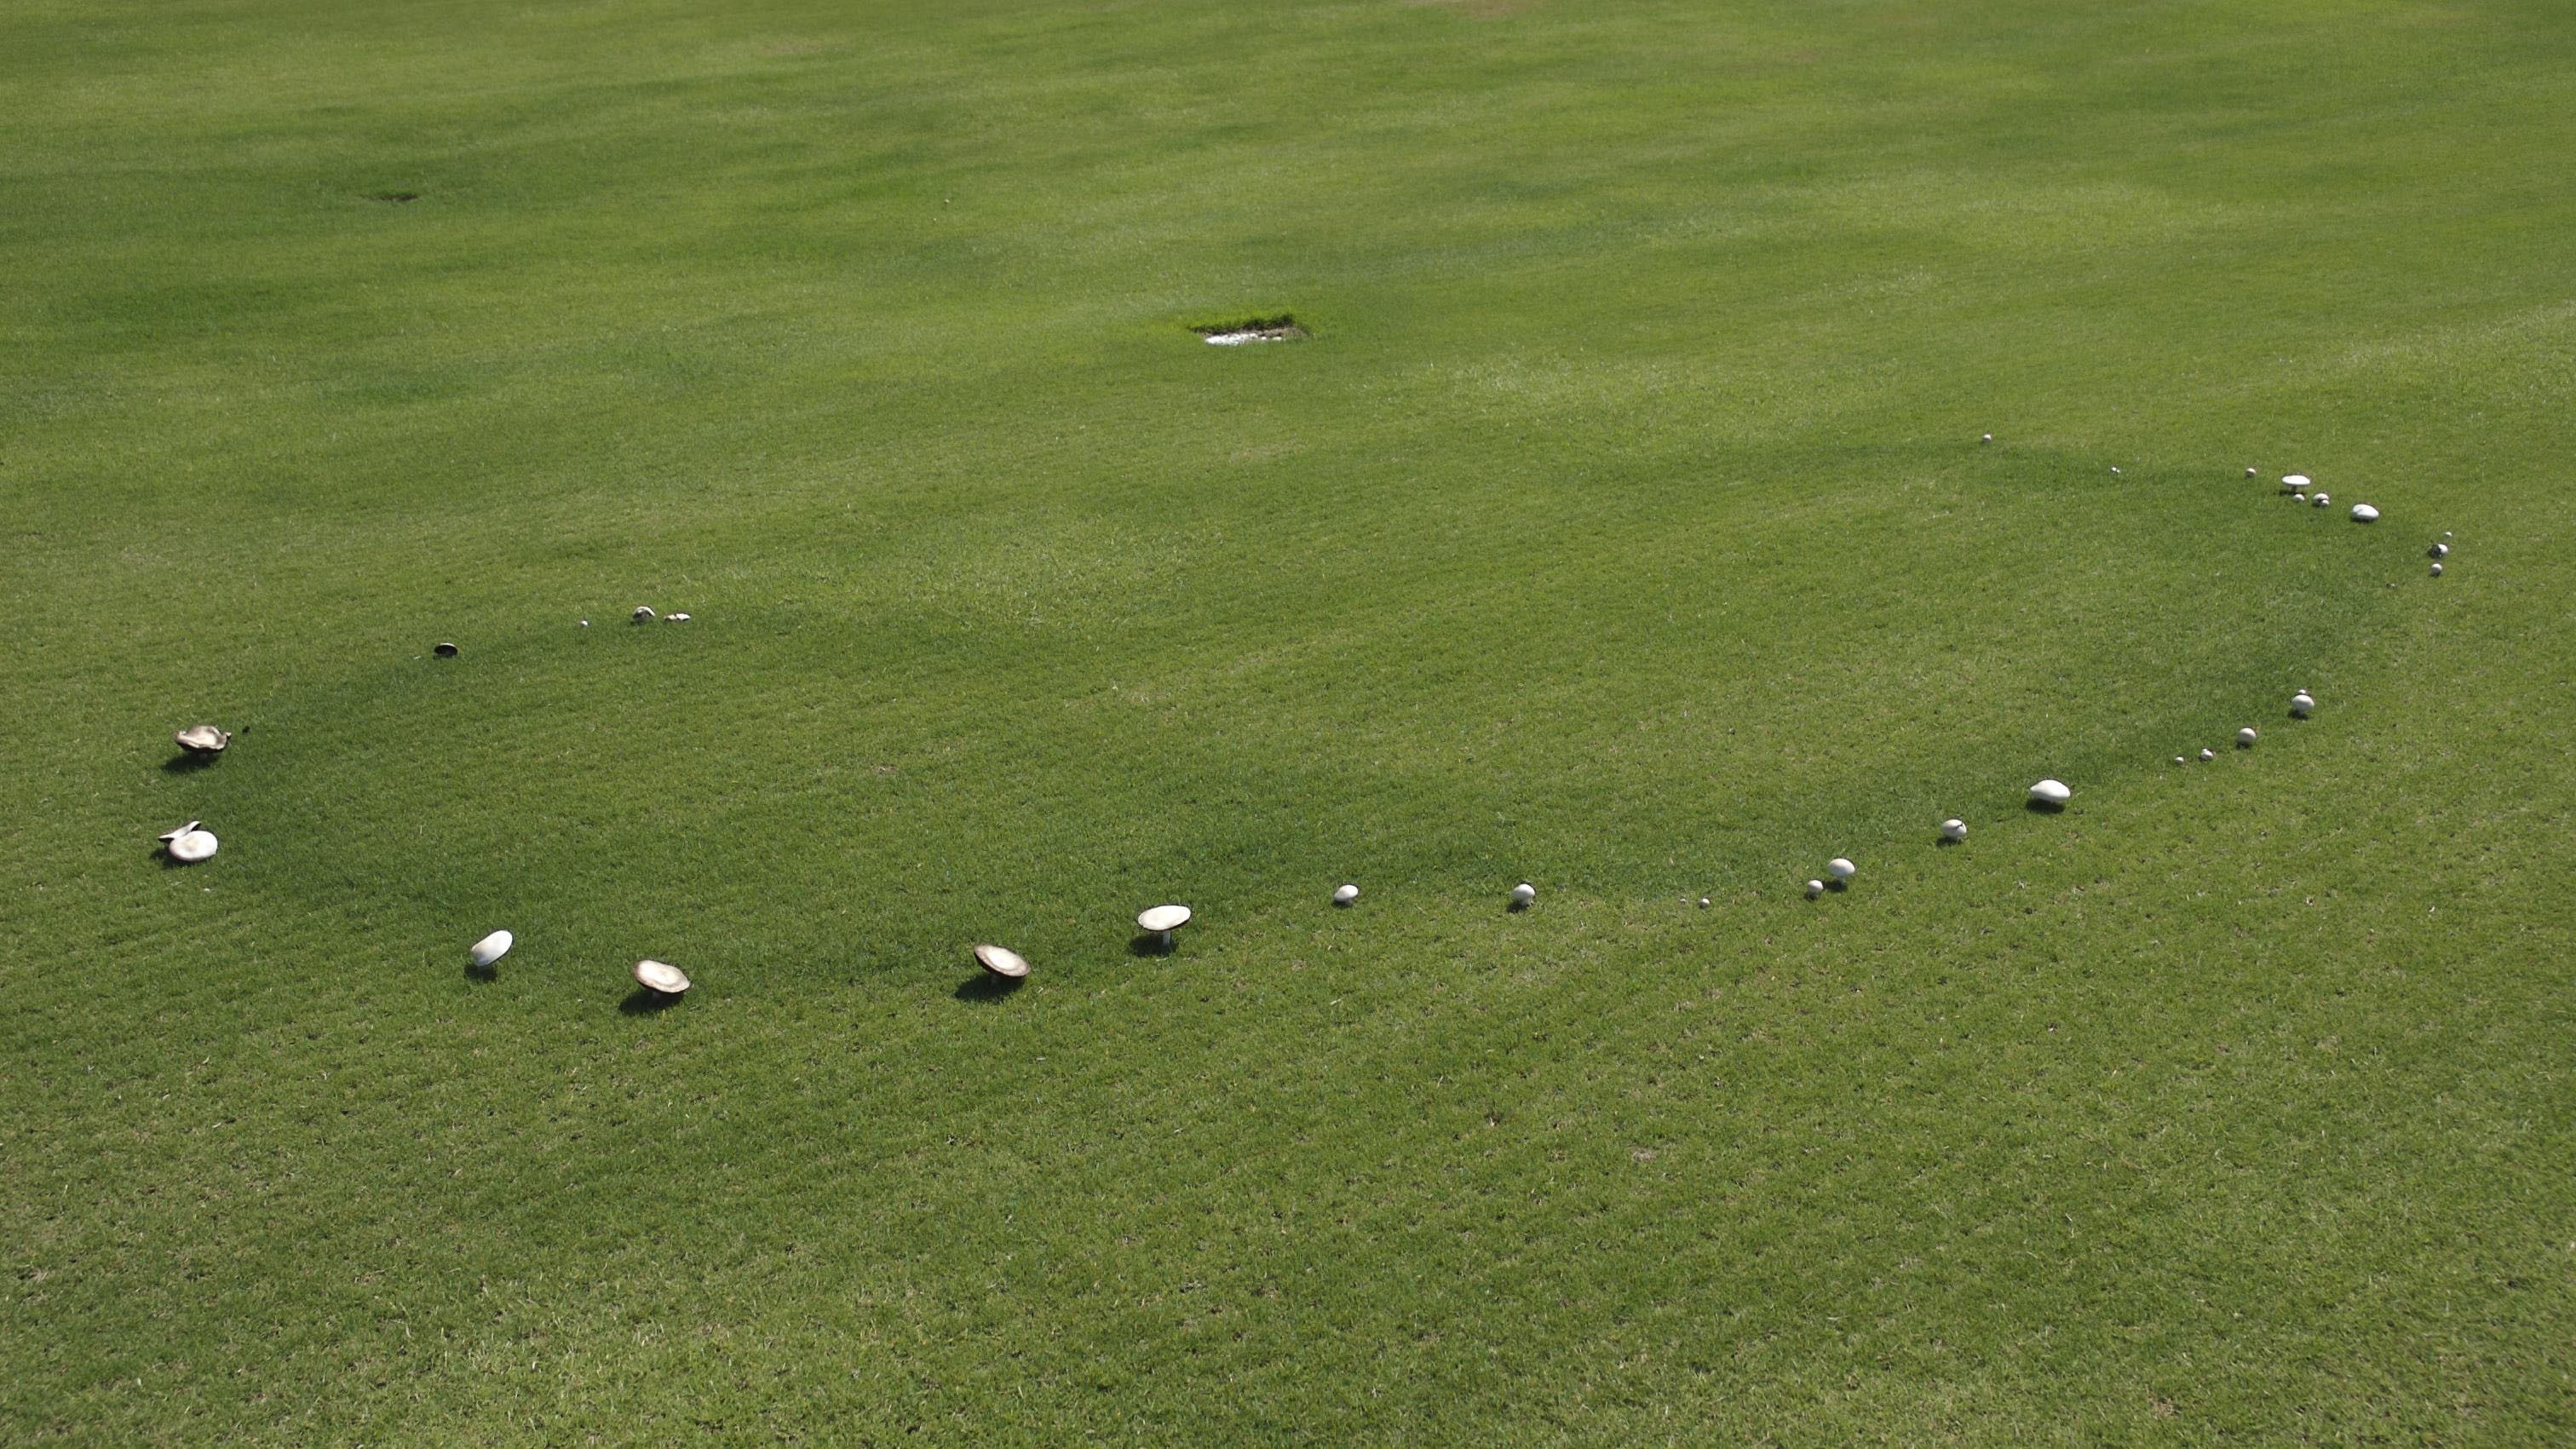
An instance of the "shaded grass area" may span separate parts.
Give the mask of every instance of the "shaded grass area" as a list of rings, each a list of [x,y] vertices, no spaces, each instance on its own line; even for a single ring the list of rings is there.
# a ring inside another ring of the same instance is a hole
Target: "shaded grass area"
[[[0,475],[15,740],[0,909],[0,1152],[10,1164],[1,1437],[32,1442],[754,1440],[1667,1442],[2552,1441],[2569,1433],[2568,736],[2568,519],[2555,494],[2576,367],[2564,188],[2572,32],[2549,6],[1550,5],[776,7],[25,7],[0,20],[0,260]],[[1209,349],[1189,325],[1291,311],[1318,335],[1295,349]],[[1169,959],[1128,953],[1134,909],[1175,897],[1201,915]],[[2389,513],[2371,529],[2275,497],[2289,468]],[[214,766],[165,770],[168,731],[202,717],[242,732]],[[200,815],[225,843],[204,868],[154,867],[151,835]],[[692,973],[684,1003],[641,1011],[624,969],[648,953]],[[1038,963],[1023,990],[970,991],[977,939]],[[1861,862],[1855,889],[1806,903],[1796,886],[1835,853]],[[465,945],[499,925],[521,942],[488,981],[464,971]],[[2202,767],[2164,764],[2252,722],[2265,742]],[[2020,809],[2039,774],[2076,785],[2062,816]],[[2443,528],[2460,544],[2439,584],[2419,552]]]

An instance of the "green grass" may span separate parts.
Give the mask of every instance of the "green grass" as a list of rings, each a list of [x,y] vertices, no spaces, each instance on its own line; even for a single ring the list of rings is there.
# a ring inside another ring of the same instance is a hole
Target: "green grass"
[[[2576,19],[2554,3],[998,4],[29,4],[0,12],[0,606],[10,742],[0,780],[0,1439],[12,1443],[2564,1443],[2576,1437],[2576,820],[2576,519],[2566,499],[2576,372]],[[1174,898],[1201,913],[1172,959],[1130,955],[1132,912]],[[1002,998],[964,989],[974,940],[1026,951],[1037,976]],[[1217,350],[1188,327],[1284,312],[1312,341]],[[653,954],[697,979],[676,1010],[633,1011],[626,967]],[[2373,529],[2275,496],[2291,468],[2388,515]],[[203,718],[241,732],[212,768],[172,769],[169,731]],[[198,816],[224,840],[214,862],[164,869],[153,834]],[[464,973],[466,945],[500,925],[521,941],[489,983]],[[1837,852],[1862,865],[1854,890],[1809,903],[1798,885]],[[2077,789],[2063,816],[2020,808],[2043,773]],[[2169,767],[2250,722],[2259,747]]]

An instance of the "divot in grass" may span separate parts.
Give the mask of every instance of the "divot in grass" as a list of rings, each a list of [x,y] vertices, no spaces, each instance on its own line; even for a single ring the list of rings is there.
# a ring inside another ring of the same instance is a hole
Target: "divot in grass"
[[[1273,317],[1247,319],[1237,322],[1192,328],[1208,345],[1237,346],[1251,343],[1306,340],[1312,335],[1287,313]]]

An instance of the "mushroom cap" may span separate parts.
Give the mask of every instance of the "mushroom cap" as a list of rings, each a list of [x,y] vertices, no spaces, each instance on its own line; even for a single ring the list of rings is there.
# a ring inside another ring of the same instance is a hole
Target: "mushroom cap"
[[[2215,751],[2208,748],[2203,748],[2199,753],[2199,758],[2204,762],[2212,761],[2216,758]]]
[[[504,929],[495,931],[475,942],[470,951],[472,963],[478,967],[489,967],[506,954],[514,945],[514,936],[509,930]]]
[[[1849,881],[1856,873],[1856,866],[1847,858],[1837,857],[1829,860],[1827,868],[1829,874],[1837,880]]]
[[[652,621],[657,617],[655,611],[649,606],[638,606],[633,612],[630,618],[639,623]]]
[[[2376,521],[2380,516],[2379,510],[2367,503],[2356,503],[2349,512],[2352,520],[2365,523]]]
[[[163,833],[157,838],[166,843],[173,841],[181,836],[197,830],[201,821],[192,820],[170,831]]]
[[[1812,898],[1821,894],[1825,890],[1824,882],[1819,879],[1810,879],[1805,884],[1806,893]]]
[[[2236,735],[2236,740],[2239,745],[2253,745],[2259,736],[2255,728],[2249,727],[2240,728]]]
[[[1955,840],[1965,838],[1968,832],[1968,825],[1962,819],[1952,818],[1942,822],[1941,830],[1945,837]]]
[[[2330,506],[2332,501],[2329,493],[2321,490],[2311,496],[2312,505],[2320,508]]]
[[[689,614],[684,612],[675,612],[664,617],[665,621],[678,622],[687,622],[693,617]]]
[[[217,852],[219,842],[216,836],[205,830],[192,828],[177,834],[167,842],[166,851],[172,859],[185,863],[195,863],[211,857]]]
[[[2316,700],[2303,690],[2294,694],[2290,702],[2292,711],[2303,716],[2315,709]]]
[[[2443,564],[2437,561],[2430,565],[2430,575],[2437,577],[2441,576],[2444,570]]]
[[[1338,905],[1350,905],[1359,897],[1360,891],[1356,884],[1346,883],[1336,888],[1332,895],[1332,902]]]
[[[2187,763],[2185,757],[2181,756],[2177,756],[2173,758],[2173,764],[2180,765]]]
[[[690,980],[679,968],[657,960],[647,958],[638,961],[633,968],[634,979],[645,988],[664,995],[678,995],[690,989]]]
[[[2304,490],[2311,485],[2311,481],[2306,475],[2294,473],[2282,476],[2281,483],[2285,490],[2295,492]]]
[[[1007,948],[992,944],[978,944],[972,947],[973,957],[983,969],[997,977],[1014,980],[1023,979],[1029,975],[1030,967],[1025,958]]]
[[[2245,476],[2251,478],[2257,476],[2257,469],[2250,466],[2245,469]]]
[[[1526,904],[1534,901],[1536,894],[1534,885],[1525,881],[1515,885],[1510,894],[1514,901]]]
[[[2450,550],[2448,543],[2436,542],[2429,550],[2430,556],[2437,559],[2445,557]]]
[[[1192,918],[1192,910],[1185,905],[1167,904],[1149,908],[1139,913],[1135,921],[1141,929],[1153,932],[1168,932],[1187,924]]]
[[[173,738],[178,745],[192,753],[211,754],[220,752],[227,746],[231,735],[213,724],[196,724],[177,732]]]
[[[2062,805],[2071,800],[2071,789],[2063,783],[2052,778],[2045,778],[2030,786],[2028,793],[2031,799],[2047,804]]]

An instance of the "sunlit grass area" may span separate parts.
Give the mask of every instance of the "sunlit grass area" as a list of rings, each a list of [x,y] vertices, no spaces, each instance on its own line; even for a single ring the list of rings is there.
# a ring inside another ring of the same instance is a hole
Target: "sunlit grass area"
[[[2565,490],[2576,380],[2576,20],[2550,4],[1523,4],[19,5],[0,15],[0,604],[10,744],[0,779],[0,1439],[13,1443],[2557,1443],[2576,1436],[2575,858],[2576,524]],[[154,837],[193,818],[221,837],[214,860],[166,865]],[[1306,338],[1211,348],[1195,329],[1286,317]],[[1195,909],[1171,955],[1136,949],[1140,907]],[[170,734],[202,719],[236,732],[214,763],[181,760]],[[1025,953],[1025,986],[982,987],[974,942]],[[638,957],[690,974],[676,1005],[636,992]],[[466,948],[498,927],[518,941],[487,979]],[[1858,863],[1850,888],[1806,898],[1830,856]],[[2024,808],[2043,775],[2074,789],[2061,814]]]

